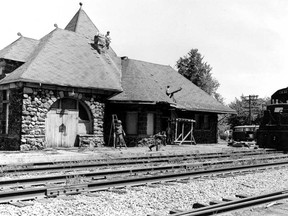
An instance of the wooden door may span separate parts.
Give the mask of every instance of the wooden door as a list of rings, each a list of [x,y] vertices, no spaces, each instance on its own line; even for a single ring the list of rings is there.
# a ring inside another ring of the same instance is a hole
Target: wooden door
[[[59,131],[59,127],[62,123],[62,119],[60,115],[56,113],[56,110],[51,110],[47,113],[46,124],[46,147],[60,147],[62,143],[61,133]]]
[[[47,113],[46,124],[46,146],[49,147],[73,147],[75,143],[77,134],[78,122],[78,111],[76,110],[65,110],[53,109],[55,110],[51,110]]]
[[[62,132],[62,147],[74,147],[75,145],[77,133],[78,123],[78,111],[76,110],[69,110],[67,114],[62,116],[62,124],[63,124],[65,128],[65,132]]]

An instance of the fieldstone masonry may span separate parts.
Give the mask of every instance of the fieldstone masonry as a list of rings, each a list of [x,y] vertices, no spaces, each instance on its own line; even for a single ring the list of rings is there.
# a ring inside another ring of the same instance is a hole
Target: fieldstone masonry
[[[40,89],[24,88],[22,111],[21,140],[21,150],[30,150],[41,149],[45,148],[45,119],[50,108],[54,102],[61,98],[65,97],[69,97],[68,92],[61,91]],[[93,134],[83,135],[79,136],[79,147],[85,146],[94,147],[99,146],[104,144],[103,137],[103,129],[104,107],[104,103],[100,102],[96,100],[97,96],[89,94],[81,94],[75,93],[72,98],[82,100],[90,109],[93,119]]]
[[[93,119],[93,135],[90,134],[84,135],[82,133],[81,137],[79,134],[79,146],[82,147],[99,147],[104,145],[104,131],[103,127],[104,123],[104,116],[105,104],[96,100],[97,97],[84,97],[84,101],[86,105],[88,105],[89,108],[92,113]]]

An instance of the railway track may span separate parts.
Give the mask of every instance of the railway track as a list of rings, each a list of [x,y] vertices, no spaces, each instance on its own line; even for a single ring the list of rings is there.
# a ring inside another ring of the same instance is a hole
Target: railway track
[[[235,161],[236,160],[231,160],[214,162],[198,163],[190,163],[174,165],[157,166],[136,168],[122,169],[117,170],[95,171],[80,172],[67,174],[47,175],[34,177],[25,178],[23,177],[19,178],[15,178],[0,180],[0,189],[5,187],[10,187],[17,184],[19,188],[20,187],[24,187],[26,185],[36,185],[45,183],[45,185],[52,183],[62,183],[67,181],[67,179],[71,179],[76,176],[80,176],[83,178],[91,178],[88,180],[103,179],[108,179],[118,175],[126,175],[130,176],[142,174],[146,175],[150,173],[161,172],[161,173],[168,172],[173,172],[181,170],[189,171],[203,169],[207,168],[214,166],[214,167],[233,164],[237,163],[243,165],[248,161],[244,159]],[[264,160],[279,159],[279,157],[265,157],[261,158],[258,158],[258,162]],[[284,164],[287,162],[281,162],[277,164]],[[275,164],[274,162],[270,164]]]
[[[191,160],[206,160],[232,158],[234,160],[237,158],[264,155],[272,155],[280,152],[270,151],[264,151],[246,152],[248,151],[233,153],[217,153],[201,154],[197,155],[193,154],[177,155],[167,155],[147,157],[137,157],[121,158],[109,160],[99,160],[79,161],[51,162],[27,164],[15,165],[2,165],[0,170],[0,174],[8,173],[25,172],[56,171],[63,170],[82,169],[97,168],[115,166],[123,166],[141,164],[164,163],[170,163],[177,162],[175,163],[183,162]],[[277,155],[278,159],[288,158],[288,155]]]
[[[123,178],[123,175],[121,178],[108,180],[109,179],[103,178],[105,174],[90,173],[89,175],[93,175],[95,176],[88,181],[73,183],[73,181],[66,183],[64,177],[67,181],[67,176],[62,176],[59,182],[59,178],[55,183],[55,179],[49,182],[48,177],[43,177],[37,180],[25,179],[19,179],[18,181],[10,182],[11,187],[4,190],[4,187],[8,181],[2,181],[0,184],[2,191],[0,191],[0,203],[6,203],[14,201],[47,197],[55,197],[61,195],[67,195],[84,193],[88,193],[105,190],[116,189],[134,186],[149,185],[157,186],[157,184],[163,184],[175,181],[186,181],[192,178],[197,178],[205,176],[229,174],[230,175],[236,172],[240,173],[260,170],[264,170],[270,168],[276,168],[288,166],[288,162],[278,162],[276,163],[252,165],[230,167],[207,170],[193,171],[189,171],[189,166],[187,165],[185,170],[182,172],[157,173],[156,175],[152,173],[146,173],[149,175],[141,176],[134,176],[133,173],[128,177]]]
[[[219,203],[212,201],[209,206],[202,205],[202,207],[185,211],[174,210],[170,211],[170,214],[174,216],[195,216],[214,215],[218,213],[221,213],[229,211],[236,210],[261,204],[288,198],[288,190],[282,190],[284,191],[279,191],[272,193],[265,194],[257,196],[249,197],[244,196],[240,195],[236,195],[235,198],[229,199],[224,199],[224,201]]]

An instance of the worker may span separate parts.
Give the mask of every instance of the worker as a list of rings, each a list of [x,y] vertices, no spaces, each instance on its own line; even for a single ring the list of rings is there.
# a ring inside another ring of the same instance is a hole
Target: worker
[[[105,34],[105,39],[106,47],[108,50],[111,42],[110,34],[110,31],[107,31],[106,36]]]
[[[171,91],[169,84],[166,88],[166,94],[169,98],[173,98],[172,99],[176,104],[176,101],[174,97],[174,94],[182,90],[181,86],[179,89],[178,89],[174,91]]]
[[[171,124],[169,121],[166,129],[166,144],[170,144],[168,145],[172,144],[172,133]]]
[[[125,134],[126,135],[123,129],[121,120],[116,120],[115,128],[116,140],[116,148],[119,147],[119,148],[124,147],[126,147],[126,143],[124,139]]]
[[[152,148],[155,147],[156,149],[156,151],[158,151],[160,147],[161,144],[166,145],[165,140],[166,138],[165,131],[161,132],[160,132],[156,134],[153,136],[154,140],[154,141],[149,147],[149,151],[152,151]]]

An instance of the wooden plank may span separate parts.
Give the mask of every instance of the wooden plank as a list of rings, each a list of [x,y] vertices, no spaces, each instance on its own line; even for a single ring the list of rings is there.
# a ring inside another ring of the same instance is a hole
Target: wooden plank
[[[62,147],[74,147],[75,142],[76,140],[78,129],[78,111],[76,110],[69,110],[67,115],[62,115],[63,123],[66,127],[66,131],[63,133],[62,134]]]
[[[61,145],[62,135],[59,131],[59,127],[62,123],[62,119],[60,115],[56,113],[56,110],[51,110],[47,113],[47,117],[45,121],[46,135],[46,147],[60,147]]]

